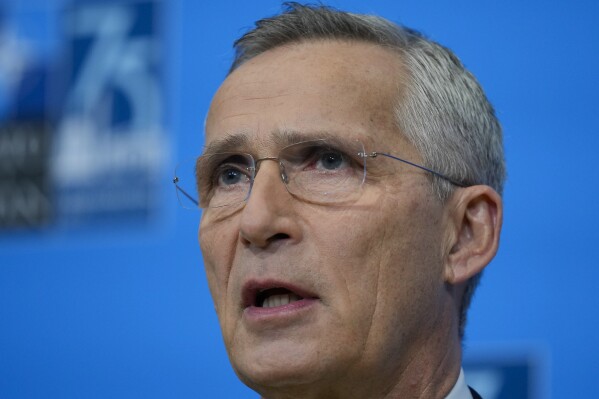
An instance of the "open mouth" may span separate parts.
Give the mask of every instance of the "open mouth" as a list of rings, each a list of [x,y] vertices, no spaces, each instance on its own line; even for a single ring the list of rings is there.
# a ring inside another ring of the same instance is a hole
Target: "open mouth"
[[[293,302],[303,299],[303,297],[285,288],[279,287],[275,288],[272,288],[261,290],[257,293],[255,303],[254,301],[254,306],[264,308],[270,308],[287,305]]]
[[[243,300],[242,302],[243,308],[258,308],[267,309],[287,306],[290,305],[296,306],[295,302],[305,302],[308,300],[317,299],[315,295],[300,288],[286,283],[273,281],[263,282],[252,281],[247,283],[244,287],[243,292]]]

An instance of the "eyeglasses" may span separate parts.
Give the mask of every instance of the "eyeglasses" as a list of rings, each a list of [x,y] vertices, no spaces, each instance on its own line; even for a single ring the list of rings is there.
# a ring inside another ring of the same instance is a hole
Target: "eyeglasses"
[[[382,156],[390,158],[423,170],[460,187],[468,186],[438,172],[387,153],[375,152],[366,153],[362,144],[358,141],[345,142],[331,139],[319,139],[296,143],[283,148],[276,157],[267,157],[255,159],[251,154],[238,152],[207,153],[191,161],[181,163],[176,169],[173,180],[180,204],[185,208],[219,208],[243,203],[249,198],[254,181],[260,165],[264,161],[273,161],[278,163],[280,177],[290,194],[305,201],[322,204],[341,204],[356,199],[366,178],[366,160]]]

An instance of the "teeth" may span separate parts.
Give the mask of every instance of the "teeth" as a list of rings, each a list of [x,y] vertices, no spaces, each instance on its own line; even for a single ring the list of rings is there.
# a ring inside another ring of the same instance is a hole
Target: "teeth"
[[[280,294],[278,295],[273,295],[266,298],[263,303],[261,307],[269,308],[286,305],[290,303],[301,299],[302,298],[295,294]]]

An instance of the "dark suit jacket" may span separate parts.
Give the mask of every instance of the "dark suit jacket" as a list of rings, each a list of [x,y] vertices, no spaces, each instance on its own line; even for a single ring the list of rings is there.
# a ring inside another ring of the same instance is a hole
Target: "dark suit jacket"
[[[473,388],[469,387],[470,391],[472,395],[473,399],[482,399],[481,397]]]

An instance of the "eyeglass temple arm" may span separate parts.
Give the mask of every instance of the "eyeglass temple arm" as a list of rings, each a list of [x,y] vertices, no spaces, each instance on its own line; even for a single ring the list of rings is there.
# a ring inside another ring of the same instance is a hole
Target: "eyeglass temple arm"
[[[379,155],[385,156],[399,161],[415,167],[428,172],[453,184],[460,187],[467,187],[467,185],[463,183],[458,182],[440,173],[428,168],[423,166],[386,153],[373,152],[371,153],[359,153],[360,156],[364,157],[375,158]]]
[[[179,178],[177,177],[176,176],[173,180],[173,182],[175,185],[177,190],[180,192],[197,206],[199,206],[199,204],[197,200],[192,196],[189,194],[177,184],[179,182]]]

